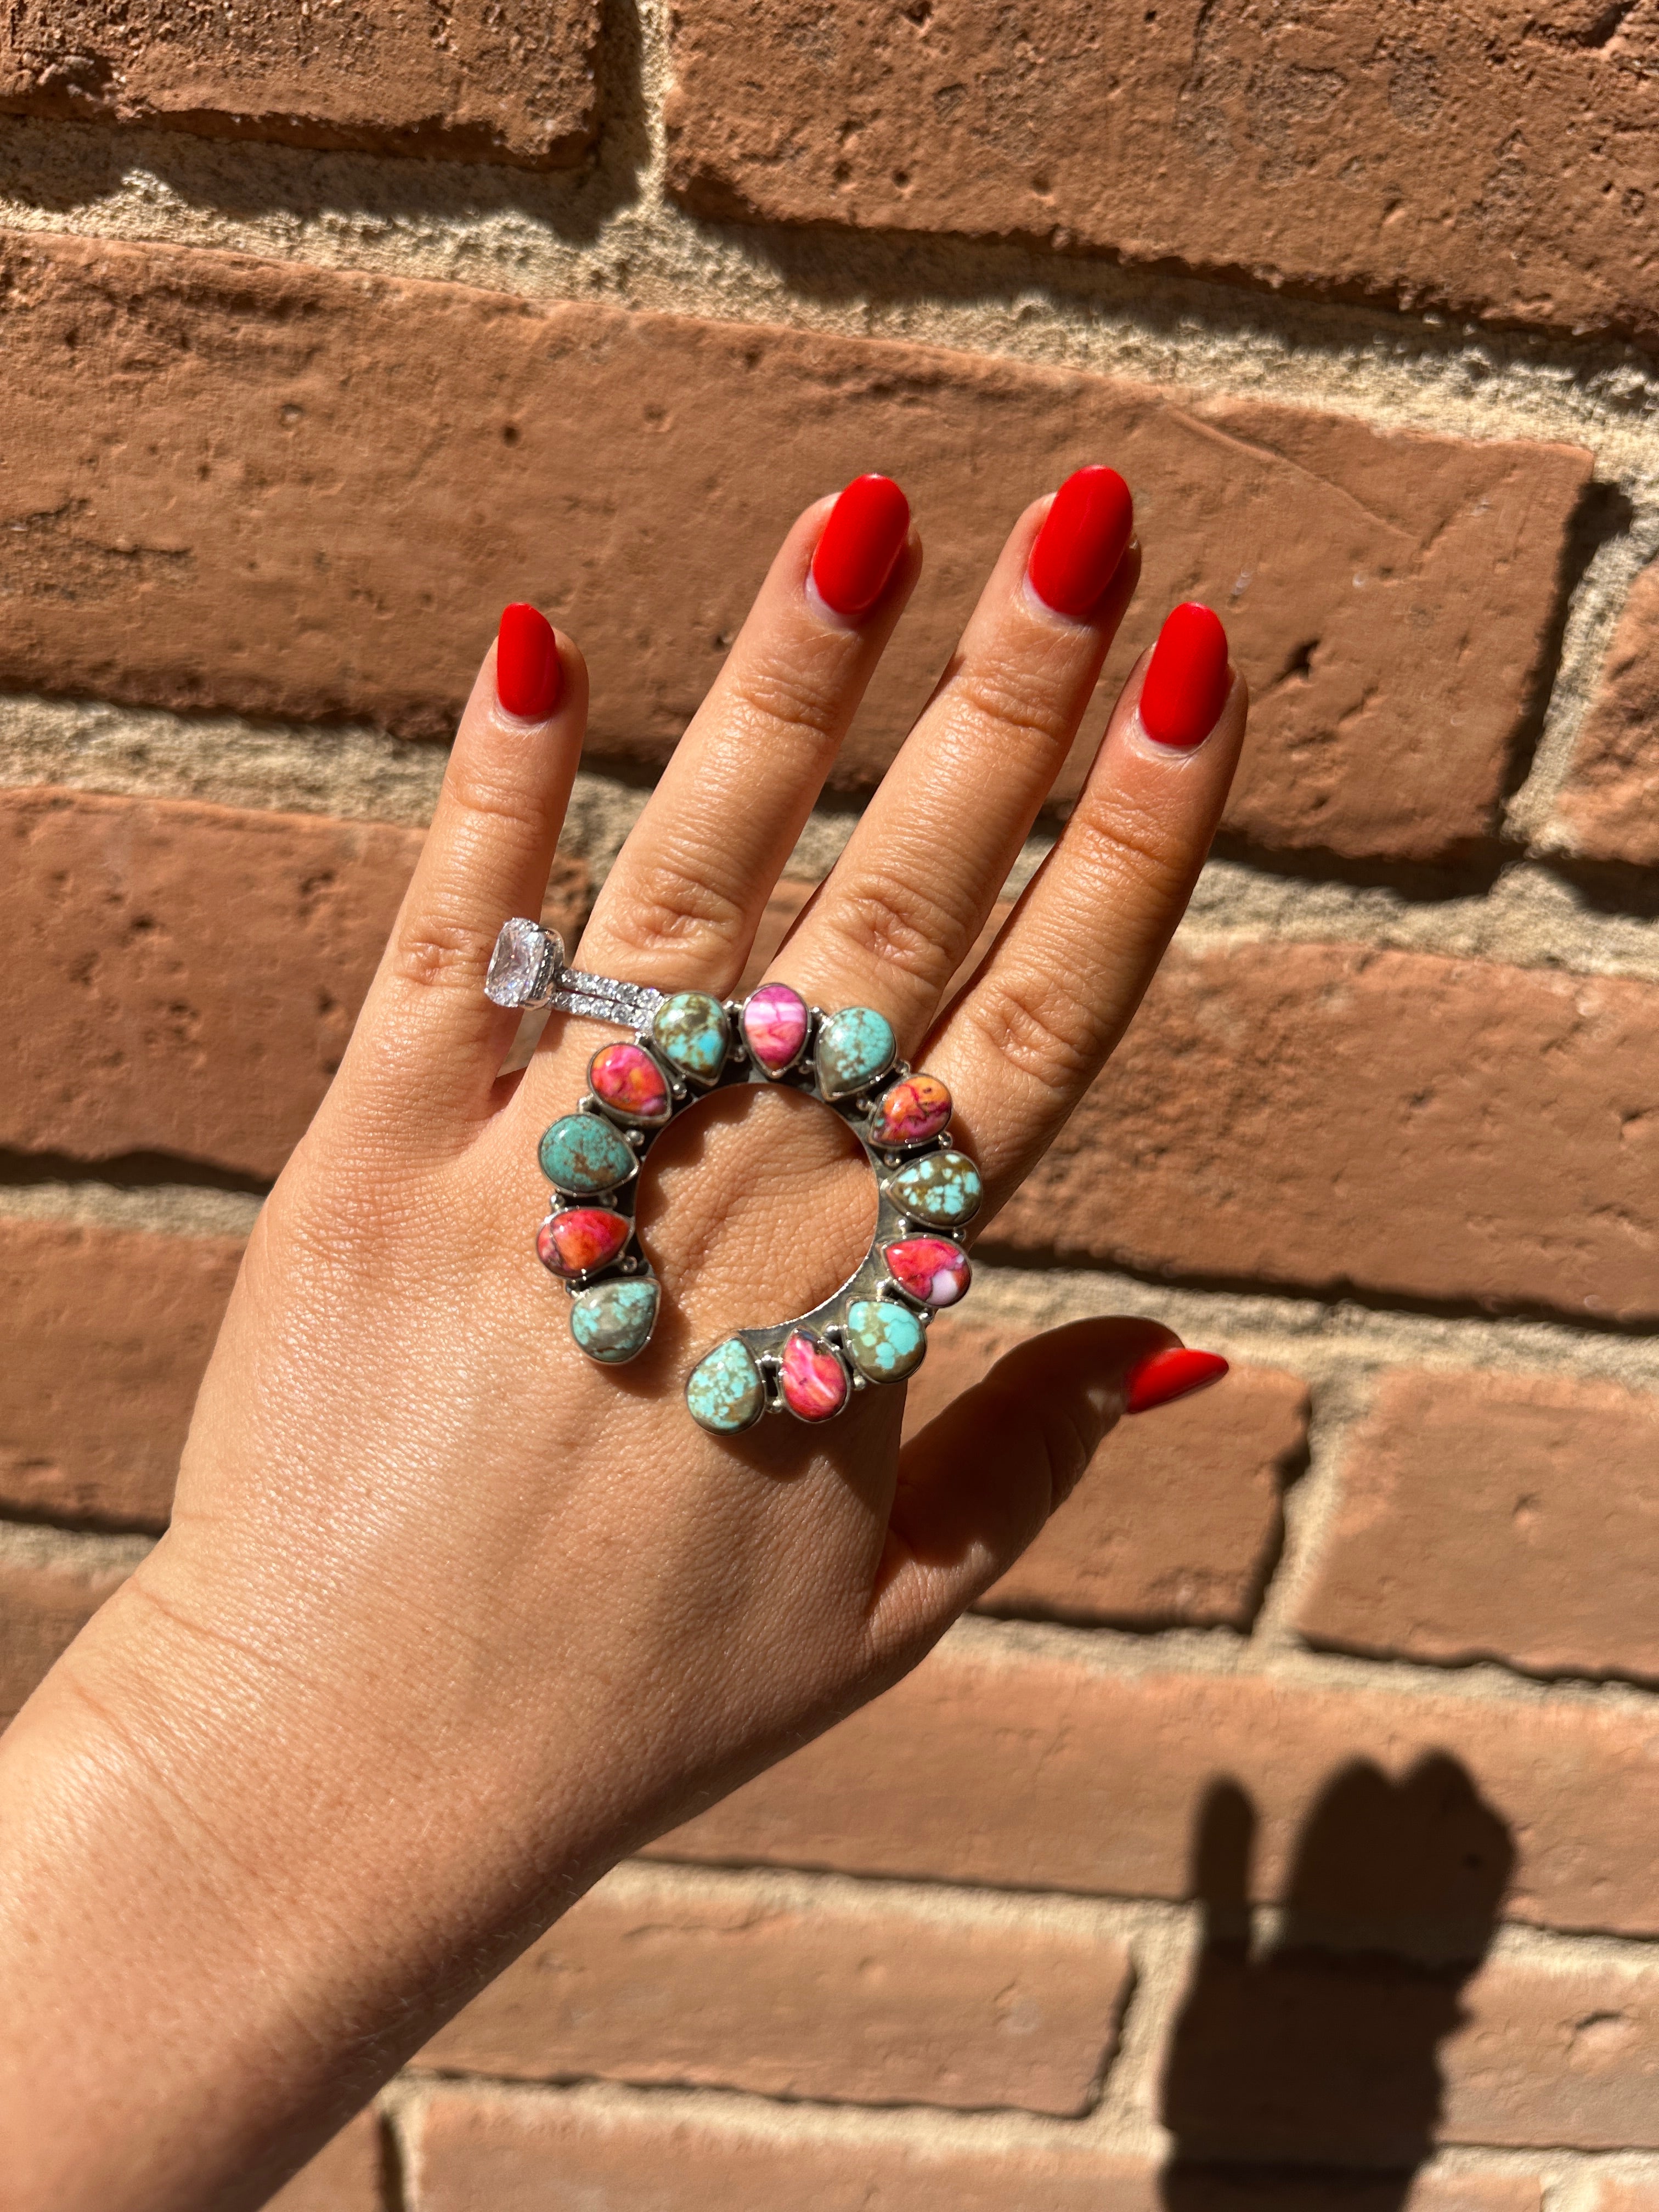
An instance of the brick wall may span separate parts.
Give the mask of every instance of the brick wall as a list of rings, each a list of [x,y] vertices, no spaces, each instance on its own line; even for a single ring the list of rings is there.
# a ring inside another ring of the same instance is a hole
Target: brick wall
[[[989,1249],[972,1308],[941,1328],[915,1419],[1024,1332],[1095,1310],[1148,1311],[1237,1362],[1230,1385],[1125,1433],[1034,1549],[909,1682],[613,1875],[464,2014],[282,2199],[290,2212],[730,2211],[1655,2212],[1659,2206],[1659,327],[1655,307],[1659,3],[1376,9],[1273,0],[785,6],[781,0],[456,0],[439,38],[410,8],[242,9],[233,47],[208,12],[56,0],[11,8],[0,34],[0,322],[8,408],[0,490],[0,805],[10,1069],[0,1097],[0,1717],[163,1526],[191,1399],[258,1200],[327,1085],[433,797],[447,729],[503,599],[533,596],[579,634],[595,671],[596,725],[550,905],[576,923],[793,511],[860,467],[901,471],[929,536],[928,575],[771,919],[834,859],[1015,509],[1085,459],[1124,468],[1147,526],[1147,578],[1108,684],[1179,593],[1222,609],[1260,702],[1252,748],[1192,918],[1121,1054]]]

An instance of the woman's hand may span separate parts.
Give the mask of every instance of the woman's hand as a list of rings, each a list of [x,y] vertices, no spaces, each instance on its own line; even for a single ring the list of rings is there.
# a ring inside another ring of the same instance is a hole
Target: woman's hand
[[[900,1454],[902,1389],[868,1390],[823,1428],[779,1419],[724,1442],[692,1425],[681,1391],[688,1367],[721,1335],[810,1307],[864,1254],[875,1199],[836,1118],[793,1093],[720,1092],[660,1139],[646,1169],[638,1219],[665,1289],[655,1339],[632,1364],[598,1369],[570,1341],[565,1298],[536,1260],[541,1131],[575,1103],[605,1025],[556,1015],[526,1070],[501,1077],[515,1025],[481,990],[501,920],[538,908],[581,744],[586,680],[574,646],[518,616],[479,672],[422,860],[338,1079],[262,1213],[197,1408],[169,1534],[52,1672],[0,1753],[0,2101],[18,2210],[252,2205],[605,1867],[893,1681],[1031,1539],[1136,1389],[1151,1403],[1188,1373],[1146,1362],[1174,1340],[1147,1322],[1079,1323],[1015,1352]],[[966,986],[951,992],[1074,738],[1139,567],[1117,480],[1091,471],[1020,518],[934,697],[770,971],[820,1006],[874,1005],[891,1018],[902,1053],[945,1079],[987,1184],[981,1231],[1053,1139],[1123,1030],[1176,923],[1216,823],[1243,735],[1246,697],[1213,618],[1182,611],[1127,685],[1058,845]],[[921,554],[893,488],[866,478],[804,514],[598,899],[579,964],[665,989],[732,990],[773,889],[918,574]]]

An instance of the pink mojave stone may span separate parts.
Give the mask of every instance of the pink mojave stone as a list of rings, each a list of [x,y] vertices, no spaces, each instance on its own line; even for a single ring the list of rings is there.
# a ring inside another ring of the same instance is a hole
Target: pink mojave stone
[[[744,1042],[759,1066],[769,1073],[781,1073],[794,1063],[805,1043],[808,1025],[808,1008],[799,994],[786,984],[764,984],[750,995],[744,1009],[741,1023]]]
[[[787,1339],[781,1357],[780,1381],[783,1398],[789,1410],[805,1421],[818,1421],[829,1419],[840,1412],[847,1399],[849,1385],[847,1371],[839,1358],[828,1346],[803,1331],[796,1330]]]
[[[672,1097],[667,1079],[653,1055],[635,1043],[618,1042],[601,1048],[590,1061],[588,1080],[594,1097],[620,1118],[635,1123],[653,1124],[666,1121],[672,1110]]]
[[[908,1077],[892,1086],[881,1098],[871,1117],[870,1140],[878,1146],[906,1146],[930,1140],[947,1126],[951,1114],[951,1099],[948,1088],[940,1079],[924,1073]]]
[[[624,1217],[605,1207],[576,1207],[560,1212],[544,1221],[537,1235],[537,1253],[544,1266],[558,1276],[572,1279],[608,1266],[619,1256],[629,1241],[630,1224]]]
[[[922,1237],[898,1240],[884,1247],[884,1258],[892,1279],[908,1296],[932,1308],[948,1306],[959,1301],[968,1290],[972,1271],[967,1255],[957,1245],[945,1238]]]

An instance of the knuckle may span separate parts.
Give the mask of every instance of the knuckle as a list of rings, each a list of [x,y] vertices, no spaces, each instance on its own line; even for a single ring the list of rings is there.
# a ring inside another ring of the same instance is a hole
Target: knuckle
[[[522,833],[538,834],[540,827],[538,808],[530,795],[510,782],[501,781],[480,773],[476,765],[452,762],[447,778],[448,795],[465,821],[493,830],[504,824]]]
[[[692,941],[730,947],[745,937],[747,917],[743,905],[701,873],[681,866],[670,858],[658,857],[631,884],[622,909],[611,924],[617,936],[629,947],[644,954],[678,951]]]
[[[399,921],[393,933],[390,965],[392,974],[399,981],[422,988],[456,987],[477,989],[495,940],[475,927],[428,913]]]
[[[1091,872],[1103,878],[1115,895],[1125,887],[1158,902],[1173,896],[1184,886],[1193,861],[1182,840],[1149,811],[1128,806],[1119,796],[1109,805],[1089,799],[1085,793],[1066,825],[1066,836]]]
[[[837,895],[825,921],[844,939],[908,973],[930,979],[953,969],[961,957],[963,931],[960,918],[944,903],[897,875],[860,871]]]
[[[1099,1027],[1079,997],[1060,977],[1030,975],[994,979],[969,1002],[980,1032],[1005,1064],[1043,1088],[1070,1091],[1086,1085],[1095,1072],[1103,1046]]]
[[[800,731],[817,742],[831,740],[839,732],[841,715],[837,690],[813,676],[809,670],[769,655],[758,655],[732,672],[729,701],[733,715],[774,735],[781,730]]]
[[[974,663],[960,672],[952,688],[953,706],[975,722],[988,725],[1002,734],[1012,732],[1036,738],[1044,750],[1069,745],[1073,732],[1073,717],[1040,671],[1019,662],[994,659]]]

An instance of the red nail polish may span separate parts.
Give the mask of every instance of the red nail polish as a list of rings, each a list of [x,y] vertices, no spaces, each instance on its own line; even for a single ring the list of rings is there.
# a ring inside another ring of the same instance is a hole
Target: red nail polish
[[[541,720],[551,714],[558,702],[562,683],[555,633],[544,617],[532,605],[517,602],[506,607],[501,617],[496,649],[495,684],[499,703],[506,711],[525,720]]]
[[[1187,602],[1173,610],[1163,625],[1145,679],[1138,708],[1142,726],[1157,742],[1182,750],[1193,749],[1210,734],[1219,717],[1229,690],[1228,647],[1224,629],[1218,617],[1202,603]]]
[[[1125,480],[1110,467],[1090,466],[1073,472],[1058,489],[1031,550],[1026,574],[1038,597],[1054,611],[1080,621],[1088,616],[1103,596],[1129,543],[1133,524],[1133,498]]]
[[[1220,1355],[1182,1347],[1170,1347],[1149,1355],[1129,1371],[1125,1411],[1133,1414],[1154,1409],[1217,1382],[1229,1372],[1229,1362]]]
[[[852,619],[861,617],[873,606],[887,586],[908,538],[910,507],[898,483],[880,474],[867,474],[854,480],[842,491],[826,522],[813,557],[811,574],[820,596],[835,611]]]

